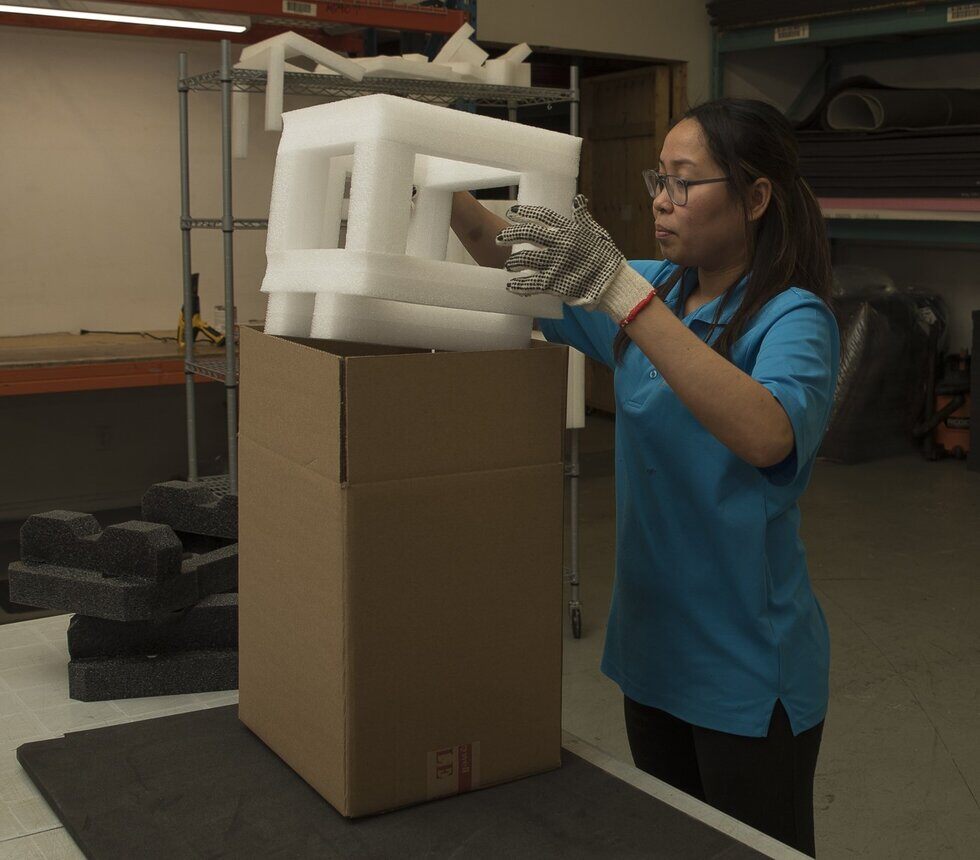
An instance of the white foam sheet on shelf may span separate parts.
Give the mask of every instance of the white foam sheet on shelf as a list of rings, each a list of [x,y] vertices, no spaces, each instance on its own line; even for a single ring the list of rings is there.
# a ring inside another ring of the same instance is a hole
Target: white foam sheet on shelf
[[[303,57],[353,80],[362,80],[366,71],[355,62],[302,36],[292,32],[286,32],[246,47],[242,50],[237,68],[266,70],[265,130],[270,131],[282,130],[283,89],[286,60],[296,57]],[[235,148],[241,151],[243,147],[240,139]]]
[[[524,63],[531,54],[532,50],[526,41],[515,45],[506,52],[496,59],[505,61],[516,64]]]
[[[464,23],[447,41],[437,54],[433,61],[435,63],[450,63],[454,61],[479,66],[490,56],[470,39],[476,31],[469,23]]]
[[[562,314],[560,301],[551,295],[522,296],[507,292],[506,285],[512,275],[503,270],[395,254],[351,251],[347,249],[309,249],[269,254],[269,271],[263,281],[262,292],[290,292],[349,294],[427,306],[558,319]]]
[[[566,411],[566,429],[579,429],[585,427],[585,355],[575,348],[569,347],[569,356],[567,382]],[[532,339],[546,341],[544,335],[539,331],[532,331]]]
[[[310,335],[315,338],[341,340],[429,349],[460,351],[481,351],[525,348],[529,345],[532,321],[527,317],[428,307],[339,294],[321,294],[317,297]]]

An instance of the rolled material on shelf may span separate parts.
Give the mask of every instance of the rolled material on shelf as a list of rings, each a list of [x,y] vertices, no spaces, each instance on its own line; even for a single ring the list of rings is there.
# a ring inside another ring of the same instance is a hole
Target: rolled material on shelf
[[[871,131],[887,128],[916,128],[980,123],[980,91],[961,89],[855,89],[843,90],[832,98],[826,108],[826,124],[830,129],[845,131]]]

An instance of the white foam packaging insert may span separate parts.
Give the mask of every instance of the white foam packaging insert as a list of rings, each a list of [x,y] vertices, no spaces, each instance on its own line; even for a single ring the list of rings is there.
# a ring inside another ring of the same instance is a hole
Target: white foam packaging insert
[[[422,54],[352,58],[344,57],[294,32],[283,33],[244,48],[234,68],[266,71],[267,76],[264,123],[265,131],[282,131],[284,73],[340,75],[359,81],[365,77],[464,82],[516,87],[531,87],[531,66],[525,61],[532,51],[526,42],[516,45],[498,58],[489,61],[487,52],[471,41],[474,31],[470,24],[465,24],[450,38],[432,63]],[[232,95],[233,121],[233,157],[246,158],[248,151],[249,93],[235,91]],[[285,61],[301,56],[316,63],[313,72]],[[445,99],[431,98],[432,103],[451,104],[454,98],[447,95]]]
[[[529,344],[532,317],[557,318],[563,313],[560,301],[553,296],[519,297],[506,291],[508,272],[448,261],[452,196],[455,191],[516,185],[520,202],[545,205],[569,215],[575,192],[581,140],[576,137],[386,95],[371,95],[286,113],[276,165],[267,239],[268,268],[261,289],[269,294],[267,333],[452,350],[509,349]],[[345,247],[339,248],[344,189],[349,176],[350,194]]]

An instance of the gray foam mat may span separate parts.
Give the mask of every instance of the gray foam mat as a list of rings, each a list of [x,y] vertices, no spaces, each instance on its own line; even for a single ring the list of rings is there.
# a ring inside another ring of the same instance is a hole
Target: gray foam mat
[[[174,858],[490,858],[513,857],[556,858],[635,857],[710,860],[740,860],[765,856],[630,786],[565,750],[561,770],[388,814],[350,821],[337,813],[237,719],[237,705],[68,734],[63,738],[25,744],[18,749],[17,758],[87,857],[99,860]]]

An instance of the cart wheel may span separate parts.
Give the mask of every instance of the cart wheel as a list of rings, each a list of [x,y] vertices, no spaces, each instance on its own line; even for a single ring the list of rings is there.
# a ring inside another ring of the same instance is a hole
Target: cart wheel
[[[578,606],[571,609],[571,623],[573,636],[576,640],[581,638],[582,628],[581,610]]]

